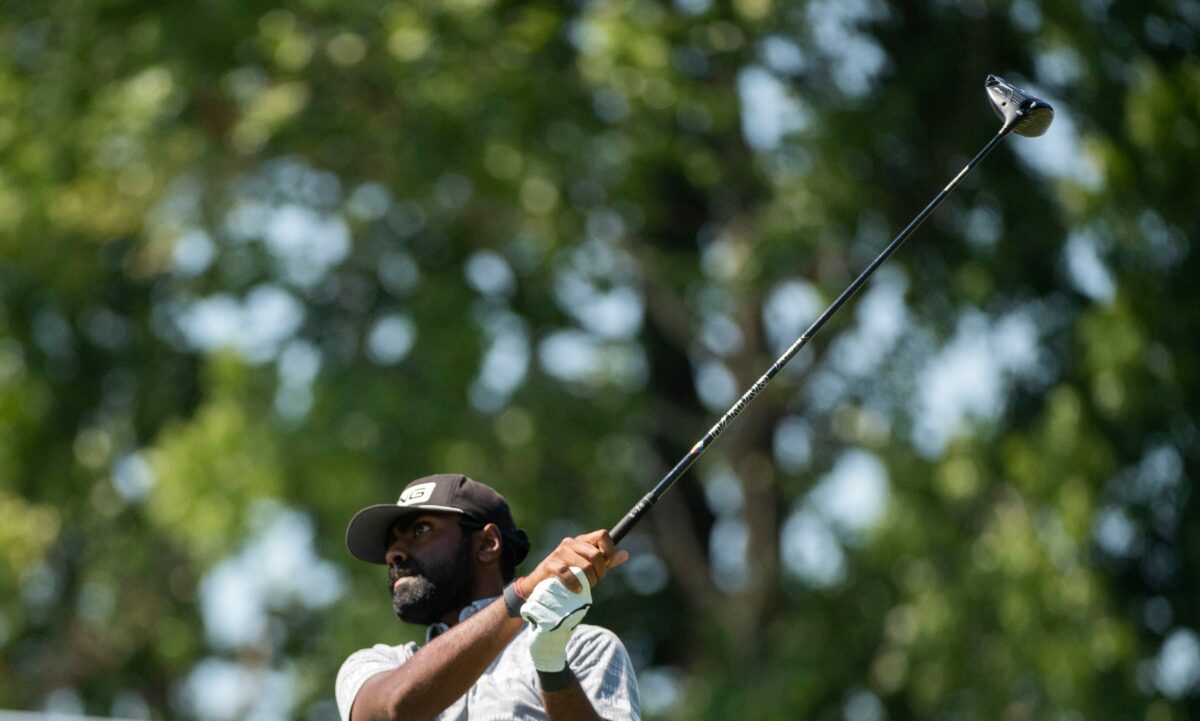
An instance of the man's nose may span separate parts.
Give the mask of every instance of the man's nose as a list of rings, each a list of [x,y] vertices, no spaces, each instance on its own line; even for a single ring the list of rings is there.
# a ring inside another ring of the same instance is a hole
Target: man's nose
[[[402,563],[408,559],[408,552],[402,539],[395,539],[385,553],[385,562],[390,566],[394,566]]]

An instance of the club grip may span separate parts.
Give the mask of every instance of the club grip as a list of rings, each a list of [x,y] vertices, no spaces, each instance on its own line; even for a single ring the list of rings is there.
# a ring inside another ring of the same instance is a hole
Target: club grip
[[[612,539],[615,544],[619,544],[623,538],[636,523],[637,519],[631,513],[622,518],[610,532]]]
[[[644,513],[654,504],[643,497],[610,531],[610,536],[615,544],[618,544],[636,524]]]

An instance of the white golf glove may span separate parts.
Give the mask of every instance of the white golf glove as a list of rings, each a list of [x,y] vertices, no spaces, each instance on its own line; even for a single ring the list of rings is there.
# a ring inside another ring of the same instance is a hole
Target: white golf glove
[[[535,669],[544,672],[560,672],[566,667],[566,646],[576,626],[581,622],[592,602],[589,581],[583,571],[575,566],[571,570],[579,580],[583,590],[579,593],[571,592],[559,578],[545,579],[537,585],[521,608],[521,616],[533,626],[533,637],[530,648]]]

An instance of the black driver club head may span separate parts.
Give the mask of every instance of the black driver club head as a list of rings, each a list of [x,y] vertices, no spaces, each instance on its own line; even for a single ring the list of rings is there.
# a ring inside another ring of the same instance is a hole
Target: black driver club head
[[[989,74],[985,86],[991,106],[1007,127],[1011,125],[1013,132],[1026,137],[1036,137],[1044,134],[1052,122],[1054,114],[1053,108],[1046,101],[1018,88],[997,76]]]

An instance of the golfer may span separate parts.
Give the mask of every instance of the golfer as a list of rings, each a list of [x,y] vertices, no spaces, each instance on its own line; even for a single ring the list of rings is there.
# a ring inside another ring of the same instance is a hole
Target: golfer
[[[611,569],[628,560],[628,553],[618,549],[604,529],[565,540],[527,575],[514,580],[515,570],[531,548],[527,535],[514,524],[507,501],[492,488],[461,475],[442,474],[420,478],[407,485],[397,503],[370,506],[354,515],[347,532],[347,546],[358,559],[388,566],[393,609],[404,622],[427,625],[426,644],[377,645],[352,653],[342,665],[336,680],[336,699],[342,721],[419,721],[430,719],[465,721],[640,719],[636,680],[628,654],[617,636],[604,628],[579,624],[591,603],[590,589]]]

